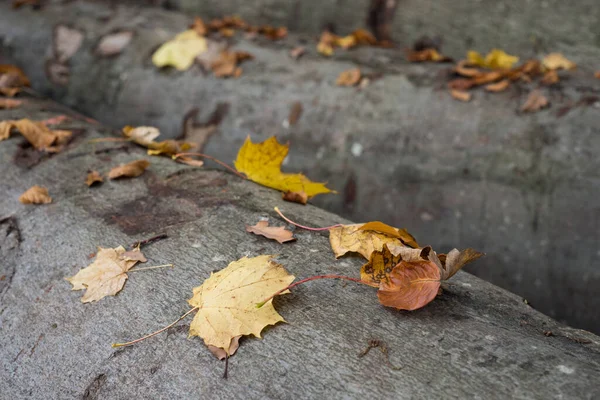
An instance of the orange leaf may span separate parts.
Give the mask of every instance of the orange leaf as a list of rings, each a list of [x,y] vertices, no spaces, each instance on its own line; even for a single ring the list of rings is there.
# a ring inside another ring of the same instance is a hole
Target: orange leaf
[[[377,294],[381,304],[403,310],[415,310],[425,306],[435,298],[440,287],[440,271],[437,265],[430,261],[415,261],[411,262],[401,261],[391,272],[389,278],[389,283],[382,281]]]
[[[391,237],[398,238],[406,245],[415,248],[419,246],[416,240],[407,230],[403,229],[396,228],[383,223],[379,221],[371,221],[373,222],[368,222],[362,225],[358,230],[370,231],[374,231],[379,232]]]
[[[285,227],[269,227],[268,221],[260,221],[254,226],[246,225],[246,231],[248,232],[267,237],[267,238],[275,240],[282,244],[286,242],[295,240],[292,232],[285,229]]]
[[[354,86],[360,82],[361,76],[361,72],[359,68],[354,68],[341,72],[336,81],[336,85],[341,86]]]
[[[491,92],[499,92],[503,91],[507,89],[510,83],[509,79],[504,79],[504,80],[494,83],[489,84],[485,86],[485,90]]]
[[[47,189],[43,187],[37,185],[32,187],[25,192],[19,197],[19,201],[23,204],[47,204],[52,202],[52,198],[50,197]]]
[[[115,167],[110,171],[108,175],[109,179],[126,178],[131,178],[136,177],[140,175],[147,169],[150,164],[146,159],[140,159],[126,164]]]
[[[89,188],[93,185],[103,183],[103,179],[101,175],[96,171],[90,171],[87,176],[85,182]]]
[[[461,90],[456,90],[454,89],[450,91],[451,96],[456,99],[464,102],[468,102],[470,101],[472,96],[469,92]]]

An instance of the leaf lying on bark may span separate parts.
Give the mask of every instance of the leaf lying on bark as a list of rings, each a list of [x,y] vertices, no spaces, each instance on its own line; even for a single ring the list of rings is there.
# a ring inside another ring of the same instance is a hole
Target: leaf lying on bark
[[[389,283],[389,276],[394,267],[402,261],[412,262],[413,261],[428,260],[428,256],[432,250],[431,247],[420,248],[400,247],[397,248],[398,253],[393,255],[385,243],[381,251],[373,251],[370,256],[369,261],[362,266],[360,272],[361,280],[371,284],[378,285],[383,282]]]
[[[434,48],[425,48],[427,49],[418,50],[410,49],[405,52],[407,60],[410,62],[448,62],[452,61],[452,58],[441,55],[438,50]]]
[[[144,159],[133,161],[127,164],[122,165],[115,167],[110,171],[108,175],[109,179],[128,178],[133,178],[139,176],[149,167],[150,163]]]
[[[551,53],[543,57],[542,62],[544,67],[550,70],[554,70],[563,69],[568,70],[576,68],[576,64],[565,57],[560,53]]]
[[[192,65],[196,57],[207,49],[207,43],[205,38],[201,36],[194,30],[190,29],[177,35],[171,40],[165,43],[156,50],[152,57],[152,62],[158,67],[162,67],[171,66],[181,71],[189,69]]]
[[[19,201],[23,204],[47,204],[52,202],[52,198],[50,197],[47,189],[43,187],[37,185],[30,188],[19,197]]]
[[[496,69],[509,69],[520,60],[518,57],[510,55],[501,50],[497,49],[493,49],[484,57],[479,53],[475,51],[469,51],[467,55],[468,62],[472,64],[483,68]]]
[[[380,303],[385,306],[392,307],[403,310],[415,310],[424,306],[433,300],[436,296],[440,287],[440,269],[431,261],[422,260],[409,262],[403,261],[393,268],[389,275],[389,281],[382,281],[379,289],[377,293]]]
[[[354,68],[341,72],[336,81],[336,85],[341,86],[355,86],[360,82],[361,78],[361,72],[359,68]]]
[[[395,228],[377,221],[372,223],[362,224],[355,224],[338,226],[330,229],[330,243],[336,259],[349,252],[356,252],[362,255],[364,258],[369,259],[373,251],[381,251],[386,244],[393,255],[399,255],[402,250],[408,247],[419,247],[413,236],[409,234],[406,230]]]
[[[15,66],[6,64],[0,64],[0,94],[11,97],[15,96],[24,86],[30,86],[30,82],[26,75],[21,69]]]
[[[65,279],[73,285],[73,290],[87,290],[81,299],[81,302],[85,303],[99,300],[110,295],[116,295],[123,287],[128,277],[127,272],[142,259],[145,260],[139,249],[128,252],[121,246],[114,248],[99,248],[94,262],[87,267],[82,269],[75,275]],[[131,253],[139,253],[138,255]]]
[[[125,126],[122,130],[123,134],[134,142],[148,149],[147,153],[150,155],[165,155],[172,156],[179,153],[184,152],[192,148],[193,144],[181,141],[171,140],[167,140],[159,142],[154,140],[160,135],[160,131],[156,127],[144,126],[135,127],[129,126]]]
[[[334,53],[334,48],[339,47],[345,49],[352,48],[361,45],[369,45],[374,46],[380,44],[374,36],[369,32],[363,29],[357,29],[349,35],[341,37],[328,31],[322,33],[317,46],[317,50],[321,55],[330,56]]]
[[[0,109],[12,109],[17,108],[21,106],[22,102],[21,100],[16,100],[8,98],[0,98]]]
[[[116,32],[110,33],[102,37],[96,47],[95,52],[98,55],[104,57],[112,57],[120,54],[130,43],[133,37],[134,32],[129,30],[122,30]]]
[[[462,90],[451,89],[450,92],[451,96],[455,99],[464,102],[468,102],[472,99],[472,94],[466,91]]]
[[[246,231],[248,232],[267,237],[267,238],[275,240],[282,244],[286,242],[295,240],[291,231],[285,229],[285,227],[270,227],[268,221],[259,221],[256,225],[252,226],[246,225]]]
[[[215,76],[219,78],[233,77],[238,78],[242,73],[242,69],[237,65],[246,60],[250,60],[254,58],[250,53],[245,52],[224,50],[225,51],[220,52],[219,57],[212,62],[210,66]]]
[[[308,197],[306,193],[302,191],[300,192],[293,192],[287,191],[289,192],[282,193],[282,199],[285,201],[293,202],[301,204],[306,205],[308,200]]]
[[[221,271],[212,274],[202,285],[195,288],[193,297],[188,301],[190,305],[199,309],[190,326],[190,336],[198,336],[204,339],[205,345],[223,349],[228,356],[232,354],[233,339],[241,335],[253,335],[260,338],[260,334],[264,327],[284,320],[276,311],[270,299],[260,308],[255,305],[277,291],[285,288],[295,279],[281,265],[272,261],[273,255],[263,255],[252,258],[246,257],[231,263]]]
[[[546,97],[538,90],[533,90],[529,95],[527,99],[520,109],[523,112],[535,112],[547,107],[549,103]]]
[[[88,173],[85,183],[89,187],[93,186],[91,185],[99,184],[103,182],[103,179],[101,175],[96,171],[92,171]]]
[[[248,136],[246,141],[239,151],[236,159],[234,163],[235,167],[238,171],[244,173],[251,180],[259,184],[285,192],[304,192],[310,198],[318,194],[333,192],[322,183],[312,182],[302,174],[296,174],[282,173],[280,168],[289,150],[289,144],[283,145],[279,144],[276,138],[272,137],[261,143],[253,143]]]
[[[0,122],[0,141],[8,138],[12,129],[17,129],[28,141],[35,149],[50,152],[57,152],[61,150],[64,144],[68,142],[71,136],[71,131],[59,130],[50,130],[44,123],[32,121],[28,119],[21,119],[19,120],[9,120]]]

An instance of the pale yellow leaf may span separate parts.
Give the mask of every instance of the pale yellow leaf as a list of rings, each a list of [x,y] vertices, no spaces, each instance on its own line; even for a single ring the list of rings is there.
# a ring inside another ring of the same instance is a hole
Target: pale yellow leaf
[[[162,67],[171,66],[181,71],[186,70],[192,65],[196,57],[207,49],[206,39],[198,34],[195,30],[191,29],[179,34],[173,39],[163,44],[152,56],[152,62],[158,67]]]

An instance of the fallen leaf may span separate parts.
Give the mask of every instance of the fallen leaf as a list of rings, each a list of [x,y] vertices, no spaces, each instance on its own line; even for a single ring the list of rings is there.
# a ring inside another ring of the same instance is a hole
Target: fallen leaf
[[[96,171],[90,171],[87,176],[85,183],[86,183],[88,187],[90,187],[96,184],[99,184],[103,182],[103,179],[101,175]]]
[[[334,51],[334,47],[333,49],[334,43],[340,38],[336,35],[335,35],[328,31],[324,31],[321,35],[319,41],[317,45],[317,51],[321,54],[327,56],[331,56]]]
[[[429,48],[417,51],[410,49],[405,52],[408,62],[427,62],[429,61],[434,62],[445,62],[452,61],[452,59],[448,57],[441,55],[436,49],[432,48]]]
[[[469,248],[461,251],[454,249],[447,254],[440,254],[439,259],[441,263],[441,280],[446,280],[450,278],[467,264],[480,258],[486,254],[477,251],[471,248]]]
[[[209,32],[208,28],[201,17],[196,16],[193,23],[190,27],[190,29],[194,30],[199,36],[206,36]]]
[[[491,92],[500,92],[505,90],[509,87],[510,83],[509,79],[505,79],[494,83],[488,84],[485,86],[485,90]]]
[[[156,50],[152,57],[152,62],[158,67],[172,66],[178,70],[183,71],[191,67],[196,57],[203,52],[207,50],[207,42],[205,38],[201,36],[194,30],[187,30],[175,36],[175,38],[165,43]]]
[[[205,71],[210,71],[213,63],[220,58],[221,53],[227,49],[227,43],[219,41],[207,39],[207,50],[201,53],[196,57],[196,61],[200,64]]]
[[[202,167],[204,163],[202,160],[197,160],[187,156],[180,156],[175,159],[178,162],[188,165],[196,167]]]
[[[19,88],[6,88],[0,87],[0,94],[5,95],[3,96],[13,97],[22,90]]]
[[[356,46],[357,42],[354,36],[350,35],[343,37],[336,38],[335,45],[344,49],[349,49]]]
[[[24,72],[19,68],[13,65],[4,64],[0,64],[0,88],[6,89],[7,88],[19,88],[25,86],[30,86],[30,82]]]
[[[157,128],[148,126],[133,127],[131,126],[125,126],[122,130],[124,135],[135,143],[147,148],[148,149],[147,153],[150,155],[166,155],[171,156],[191,149],[194,145],[191,143],[173,140],[168,140],[157,142],[154,140],[160,135],[160,131]]]
[[[252,233],[266,237],[277,241],[282,244],[286,242],[295,240],[291,231],[285,229],[285,227],[270,227],[268,221],[259,221],[256,225],[252,226],[246,225],[246,231]]]
[[[141,251],[139,247],[137,247],[132,250],[127,251],[123,253],[120,255],[120,259],[126,261],[135,261],[144,263],[148,261],[147,260],[143,253]]]
[[[475,51],[469,51],[467,55],[467,59],[470,64],[478,66],[483,68],[496,69],[509,69],[520,60],[518,57],[510,55],[501,50],[497,49],[493,49],[484,57],[479,53]]]
[[[433,300],[436,296],[440,287],[440,271],[437,265],[430,261],[421,260],[409,262],[403,261],[393,268],[389,275],[389,281],[382,281],[377,293],[380,303],[386,306],[402,310],[415,310],[424,306]]]
[[[231,28],[224,27],[219,30],[219,34],[224,37],[228,37],[226,38],[233,37],[235,34],[235,30]]]
[[[22,102],[21,100],[17,100],[6,98],[0,98],[0,109],[12,109],[17,108],[21,106]]]
[[[463,60],[464,61],[460,61],[453,69],[453,72],[462,76],[467,77],[473,77],[478,76],[482,73],[480,69],[476,68],[469,67],[467,66],[468,62]]]
[[[18,130],[28,141],[35,149],[50,152],[56,152],[61,150],[64,144],[70,139],[72,132],[63,130],[50,130],[45,124],[27,119],[21,119],[19,120],[9,120],[0,122],[0,140],[8,138],[10,131],[14,128]]]
[[[287,28],[282,26],[277,28],[270,26],[266,25],[266,26],[259,27],[258,32],[266,37],[271,40],[279,40],[284,38],[287,36],[288,32]]]
[[[558,74],[556,70],[550,70],[546,72],[542,78],[541,83],[545,85],[551,85],[559,82],[559,78]]]
[[[290,50],[289,54],[292,58],[297,60],[298,59],[303,55],[305,54],[306,50],[306,48],[302,46],[297,46],[299,47],[294,47],[294,48]]]
[[[108,175],[109,179],[126,178],[133,178],[139,176],[147,169],[150,164],[146,159],[140,159],[126,164],[115,167],[110,171]]]
[[[596,79],[600,79],[600,69],[598,72],[597,70],[594,74],[594,76]]]
[[[232,77],[240,77],[242,70],[238,66],[243,60],[253,59],[253,57],[250,53],[224,50],[220,54],[218,58],[211,63],[211,68],[215,76],[219,78]]]
[[[465,102],[469,102],[472,98],[472,94],[466,91],[458,90],[454,89],[449,91],[452,97],[458,100]]]
[[[563,69],[568,70],[576,68],[576,64],[566,58],[560,53],[551,53],[542,58],[542,62],[543,66],[550,70],[554,70]]]
[[[289,144],[280,145],[275,137],[271,137],[262,143],[253,143],[248,135],[236,158],[234,164],[236,169],[240,172],[244,173],[252,181],[265,186],[285,192],[305,192],[309,198],[319,194],[333,192],[324,185],[324,183],[312,182],[302,174],[281,173],[281,166],[289,151]]]
[[[360,29],[355,30],[351,35],[355,38],[357,44],[360,45],[369,45],[373,46],[378,44],[378,42],[374,35],[370,32],[365,29],[360,28]]]
[[[289,126],[291,126],[295,125],[301,116],[303,111],[303,107],[301,102],[294,102],[290,108],[290,109],[287,120]]]
[[[359,68],[354,68],[341,72],[336,81],[336,85],[341,86],[354,86],[358,84],[361,78],[361,72]]]
[[[390,237],[397,238],[401,240],[405,245],[415,248],[419,247],[414,237],[405,229],[401,229],[390,226],[379,221],[371,221],[364,224],[357,229],[360,231],[372,231],[382,233]]]
[[[69,66],[61,63],[53,59],[49,59],[45,64],[45,71],[46,75],[51,82],[57,85],[62,86],[67,86],[69,82],[70,76],[70,70]]]
[[[13,0],[12,6],[15,10],[24,6],[32,6],[33,9],[37,9],[41,8],[42,4],[41,5],[41,0]]]
[[[99,248],[94,262],[85,268],[81,269],[75,276],[64,278],[73,285],[73,290],[87,290],[81,299],[82,303],[97,301],[109,295],[116,295],[123,287],[128,277],[127,273],[134,265],[138,263],[138,259],[125,259],[121,256],[127,251],[121,246],[114,248]]]
[[[47,204],[52,202],[52,198],[50,197],[47,189],[43,187],[37,185],[30,188],[26,191],[19,197],[19,201],[23,204]]]
[[[527,99],[520,109],[523,112],[535,112],[540,110],[549,106],[549,103],[546,97],[538,90],[533,90],[529,95]]]
[[[133,37],[134,32],[129,30],[123,30],[108,34],[102,37],[96,47],[95,52],[98,55],[104,57],[110,57],[118,55],[129,45]]]
[[[251,334],[259,338],[262,330],[268,325],[272,325],[284,320],[277,312],[273,306],[271,298],[261,308],[256,305],[274,293],[285,288],[294,280],[294,276],[288,274],[282,266],[272,261],[273,255],[263,255],[252,258],[246,257],[231,263],[221,271],[212,274],[201,286],[194,288],[194,296],[187,302],[198,310],[190,326],[189,336],[198,336],[204,339],[206,345],[223,349],[229,356],[233,338],[238,336]]]
[[[282,193],[282,199],[285,201],[293,202],[305,205],[307,204],[308,198],[307,194],[304,192],[293,192],[287,191],[289,192]]]
[[[375,286],[379,286],[383,282],[390,282],[389,276],[394,267],[402,261],[415,261],[428,260],[428,256],[431,251],[431,247],[426,247],[422,249],[418,248],[401,247],[397,248],[398,254],[393,255],[385,243],[381,251],[373,251],[370,256],[369,261],[362,266],[360,272],[361,276],[361,280]]]
[[[361,254],[364,258],[368,260],[374,251],[381,251],[386,244],[393,255],[398,255],[405,248],[410,247],[407,243],[403,242],[401,238],[396,235],[391,236],[376,230],[366,230],[360,229],[366,224],[352,224],[350,225],[344,225],[336,227],[330,229],[330,244],[334,253],[336,258],[338,258],[349,252],[355,252]],[[413,239],[409,243],[418,247],[416,241],[410,236]]]
[[[83,32],[65,25],[57,25],[54,30],[54,39],[53,43],[54,47],[54,59],[61,64],[65,64],[78,50],[83,42],[84,38]]]

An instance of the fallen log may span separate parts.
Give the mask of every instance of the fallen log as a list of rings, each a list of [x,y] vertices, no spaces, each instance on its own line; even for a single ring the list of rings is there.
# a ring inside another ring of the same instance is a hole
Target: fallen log
[[[308,51],[299,61],[288,57],[288,50],[300,43],[296,35],[279,42],[236,39],[234,48],[252,53],[256,59],[245,63],[239,79],[218,79],[196,66],[183,73],[155,68],[150,61],[153,50],[189,25],[192,17],[157,9],[116,7],[79,1],[60,5],[48,5],[39,11],[23,8],[14,11],[7,2],[0,4],[1,61],[15,63],[25,69],[35,89],[120,130],[124,125],[155,125],[168,137],[181,136],[184,126],[198,126],[206,153],[230,162],[249,133],[255,141],[274,135],[293,144],[287,167],[302,171],[315,180],[328,181],[341,195],[318,198],[314,203],[357,221],[380,220],[405,228],[444,251],[454,246],[473,246],[489,254],[472,273],[518,293],[545,313],[576,326],[600,331],[600,298],[595,293],[600,281],[598,272],[600,232],[597,225],[597,200],[600,196],[597,114],[600,80],[594,79],[585,58],[577,58],[585,49],[571,48],[575,61],[585,63],[576,70],[567,72],[559,84],[544,90],[552,106],[533,115],[517,112],[536,84],[516,84],[503,93],[476,92],[471,103],[459,103],[447,93],[448,66],[405,63],[403,52],[364,47],[349,52],[339,51],[329,60],[317,55],[312,42],[306,45]],[[83,44],[59,70],[47,68],[57,57],[55,37],[57,25],[80,32]],[[96,51],[99,41],[109,33],[125,30],[134,32],[131,42],[117,57],[99,57]],[[334,86],[338,73],[356,66],[373,79],[365,89]],[[292,125],[290,115],[293,110],[298,116]]]
[[[308,283],[275,300],[276,307],[288,323],[266,329],[262,340],[243,337],[239,351],[229,360],[229,380],[222,379],[223,366],[197,338],[187,339],[188,321],[144,342],[116,350],[110,344],[150,332],[184,314],[193,289],[213,272],[242,257],[273,253],[288,271],[300,278],[325,273],[357,275],[362,261],[357,256],[334,260],[327,234],[295,230],[296,241],[282,245],[245,231],[244,226],[267,216],[273,224],[282,225],[272,206],[279,206],[300,223],[323,226],[348,221],[315,207],[283,202],[279,193],[227,173],[178,164],[166,157],[151,157],[133,143],[89,142],[104,137],[107,129],[75,115],[64,121],[48,102],[25,95],[21,108],[0,111],[0,120],[32,119],[59,122],[53,128],[73,131],[73,139],[61,152],[48,154],[34,150],[17,134],[0,143],[0,256],[0,378],[3,398],[106,398],[430,398],[499,397],[522,398],[593,398],[600,395],[597,378],[600,367],[600,339],[591,333],[566,327],[531,308],[521,298],[467,273],[459,272],[434,302],[415,312],[403,312],[380,306],[371,288],[337,281]],[[119,295],[84,305],[65,279],[90,263],[98,247],[135,246],[142,242],[148,261],[158,264],[175,263],[175,268],[133,273]],[[96,188],[85,185],[87,170],[97,170],[104,176],[112,166],[144,157],[151,165],[144,174],[132,180],[109,180]],[[23,205],[17,199],[32,185],[45,185],[53,201],[48,205]]]

